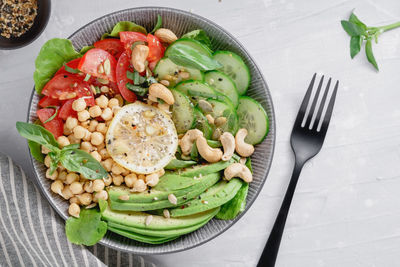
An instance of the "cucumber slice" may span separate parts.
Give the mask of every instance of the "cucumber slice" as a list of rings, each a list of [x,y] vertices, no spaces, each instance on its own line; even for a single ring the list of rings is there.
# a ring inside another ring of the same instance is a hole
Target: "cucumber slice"
[[[200,97],[205,98],[215,97],[217,95],[215,91],[215,90],[205,83],[204,83],[200,81],[189,80],[187,81],[183,81],[176,85],[175,89],[183,93],[188,96],[191,96],[196,98]]]
[[[211,114],[214,118],[223,117],[227,117],[227,122],[220,128],[225,132],[230,132],[234,135],[235,135],[238,129],[238,117],[234,108],[229,104],[228,103],[213,99],[209,99],[207,100],[213,107],[213,111]]]
[[[245,128],[248,130],[248,134],[245,139],[246,142],[250,144],[257,144],[262,142],[266,136],[269,130],[269,120],[266,112],[262,106],[255,100],[251,98],[246,96],[239,97],[239,104],[237,109],[237,113],[239,118],[239,128]]]
[[[173,89],[171,91],[174,97],[175,101],[175,102],[172,107],[172,119],[175,125],[178,134],[180,133],[184,133],[188,130],[191,129],[195,121],[194,113],[194,109],[192,104],[187,96],[181,92]]]
[[[154,74],[156,74],[160,81],[161,80],[168,80],[170,83],[169,87],[172,87],[176,85],[176,83],[182,80],[186,80],[190,79],[195,80],[199,80],[203,81],[204,77],[204,74],[199,70],[191,68],[189,68],[177,65],[170,60],[170,59],[165,57],[158,62],[154,70]],[[189,74],[189,78],[185,79],[181,79],[178,73],[182,71],[190,73]]]
[[[249,69],[240,56],[232,52],[228,51],[216,51],[214,54],[214,59],[224,66],[220,70],[232,79],[236,85],[239,94],[244,95],[250,83],[251,76]]]
[[[203,132],[203,134],[206,139],[210,139],[212,135],[213,131],[212,127],[209,124],[207,119],[203,114],[198,108],[195,108],[194,111],[195,119],[195,123],[194,128],[198,129]]]
[[[210,85],[213,89],[220,93],[221,93],[229,98],[232,102],[235,108],[236,106],[237,108],[239,96],[235,83],[232,81],[233,80],[223,73],[215,70],[216,71],[210,71],[205,74],[204,79],[206,83]]]
[[[168,57],[170,49],[173,45],[179,43],[187,45],[195,49],[199,52],[207,56],[212,56],[212,52],[207,46],[196,40],[187,38],[182,38],[177,40],[169,46],[165,52],[165,56]]]

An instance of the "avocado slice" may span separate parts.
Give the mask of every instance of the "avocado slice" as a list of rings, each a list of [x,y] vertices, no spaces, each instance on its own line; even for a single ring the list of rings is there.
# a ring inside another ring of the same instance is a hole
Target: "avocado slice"
[[[168,230],[185,228],[197,225],[211,218],[215,215],[215,210],[210,210],[192,215],[178,218],[166,218],[162,216],[153,215],[153,218],[150,224],[146,226],[145,222],[147,217],[149,214],[142,212],[114,211],[108,205],[102,214],[102,219],[108,222],[112,222],[123,225],[127,226],[141,229],[158,230]]]
[[[242,186],[243,181],[237,178],[235,178],[228,182],[226,181],[221,181],[202,194],[197,198],[184,204],[183,207],[171,209],[170,212],[171,217],[175,217],[186,216],[209,210],[222,205],[231,200],[236,194]]]
[[[208,218],[198,224],[191,226],[186,227],[177,229],[165,230],[155,230],[138,228],[117,223],[113,222],[108,222],[108,226],[126,231],[144,235],[155,237],[161,237],[165,238],[183,235],[194,231],[198,229],[204,225],[210,220],[218,213],[220,208],[218,207],[210,211],[209,216]]]
[[[109,230],[120,235],[140,242],[152,244],[161,244],[179,238],[179,236],[170,237],[166,238],[150,236],[143,235],[116,228],[109,226],[108,229]]]
[[[189,177],[184,177],[173,175],[163,176],[160,180],[159,184],[150,190],[150,193],[147,191],[139,193],[134,193],[130,192],[130,189],[124,186],[113,186],[108,188],[108,192],[110,201],[114,203],[153,203],[157,201],[166,200],[169,194],[172,193],[176,196],[182,196],[187,193],[194,190],[194,187],[203,184],[207,184],[211,183],[213,184],[216,182],[215,179],[220,178],[220,174],[216,173],[213,173],[202,177],[197,180]],[[129,200],[123,201],[118,198],[122,195],[128,195],[130,196]],[[160,187],[163,189],[176,188],[181,188],[181,189],[170,191],[157,189]],[[164,178],[168,180],[165,183],[163,180]],[[192,184],[191,187],[187,185]],[[174,182],[177,185],[173,185]],[[180,181],[185,181],[181,183]],[[215,181],[214,183],[211,182]]]
[[[189,168],[188,168],[184,171],[180,172],[180,176],[195,177],[204,176],[209,174],[212,173],[218,172],[224,169],[236,161],[232,159],[228,161],[222,161],[215,163],[204,165],[197,165],[193,167]]]

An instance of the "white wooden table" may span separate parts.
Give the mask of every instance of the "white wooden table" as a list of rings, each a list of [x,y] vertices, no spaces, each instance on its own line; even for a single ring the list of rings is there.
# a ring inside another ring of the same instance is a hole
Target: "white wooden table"
[[[303,170],[282,241],[277,266],[398,266],[398,258],[400,251],[400,127],[400,29],[385,33],[373,48],[381,70],[377,74],[368,63],[362,52],[355,60],[349,60],[349,38],[340,26],[340,20],[348,17],[350,11],[355,7],[358,16],[370,25],[381,25],[400,20],[400,2],[395,0],[374,1],[272,0],[244,0],[162,1],[151,0],[145,1],[53,1],[52,16],[48,26],[40,38],[27,47],[13,51],[0,51],[0,151],[7,153],[30,174],[26,142],[15,131],[15,120],[24,121],[33,84],[34,60],[42,44],[49,38],[67,36],[86,23],[109,12],[142,5],[167,6],[188,10],[214,21],[229,31],[243,43],[262,69],[273,96],[277,122],[277,140],[273,166],[265,186],[257,200],[245,216],[235,225],[221,236],[200,247],[182,253],[151,257],[163,266],[254,266],[263,248],[278,210],[292,170],[293,156],[288,142],[293,121],[312,74],[316,72],[339,79],[341,83],[332,122],[322,151]]]

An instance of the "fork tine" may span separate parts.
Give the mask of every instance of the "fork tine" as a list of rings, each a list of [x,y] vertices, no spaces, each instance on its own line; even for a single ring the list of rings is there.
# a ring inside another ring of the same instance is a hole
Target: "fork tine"
[[[331,78],[329,78],[328,83],[327,83],[323,97],[321,101],[317,115],[315,119],[314,125],[316,125],[318,130],[318,128],[320,119],[324,108],[327,97],[329,90],[331,82]]]
[[[335,87],[330,99],[328,107],[324,118],[321,127],[321,132],[327,133],[326,132],[328,128],[333,111],[333,109],[337,92],[339,83],[339,81],[337,81],[335,85]]]
[[[308,115],[305,122],[305,127],[307,127],[308,121],[310,121],[310,125],[311,127],[312,118],[314,114],[315,107],[316,107],[319,96],[323,82],[324,78],[324,75],[323,75],[320,80],[317,90]]]
[[[316,74],[315,72],[308,88],[301,105],[295,121],[294,126],[294,127],[299,126],[301,127],[302,122],[305,115],[309,100],[311,96],[312,88],[313,88],[316,76]]]

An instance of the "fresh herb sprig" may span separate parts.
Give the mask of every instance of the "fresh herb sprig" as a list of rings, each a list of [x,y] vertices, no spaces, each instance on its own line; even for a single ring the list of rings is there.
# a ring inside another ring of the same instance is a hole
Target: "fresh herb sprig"
[[[366,24],[359,20],[357,16],[352,12],[348,20],[342,20],[341,24],[343,28],[349,35],[351,37],[350,42],[350,54],[352,59],[359,53],[365,40],[365,50],[368,61],[379,71],[379,67],[378,66],[372,50],[372,43],[373,39],[378,44],[378,37],[383,33],[392,29],[400,27],[400,22],[398,22],[384,26],[376,27],[370,27],[366,26]]]
[[[79,144],[72,144],[61,148],[52,133],[51,133],[41,126],[23,122],[16,122],[16,128],[21,136],[29,140],[29,144],[32,154],[36,159],[41,160],[40,154],[40,145],[44,146],[51,151],[47,154],[51,157],[50,173],[54,172],[60,162],[68,171],[78,172],[88,179],[98,179],[107,178],[108,174],[107,172],[98,161],[85,151],[79,149]]]

